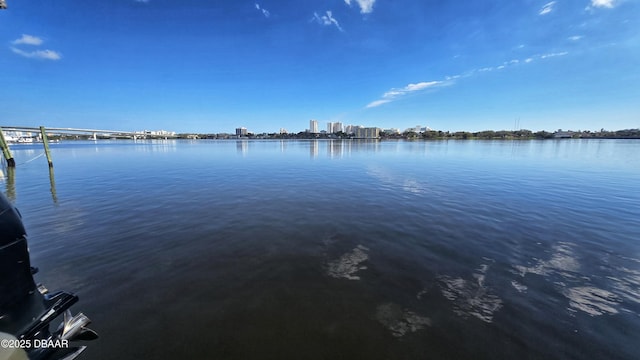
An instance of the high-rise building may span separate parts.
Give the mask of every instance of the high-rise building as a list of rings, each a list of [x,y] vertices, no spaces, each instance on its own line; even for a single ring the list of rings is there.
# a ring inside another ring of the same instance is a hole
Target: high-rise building
[[[310,124],[309,131],[311,133],[319,133],[318,126],[318,121],[316,120],[310,120]]]
[[[332,122],[328,122],[327,125],[327,133],[333,133],[333,127],[334,123]]]
[[[335,133],[342,132],[343,130],[343,124],[340,122],[336,122],[332,123],[332,132]]]
[[[236,128],[236,135],[239,136],[247,136],[248,130],[247,132],[247,128],[243,127],[239,127],[241,128]]]
[[[379,132],[380,134],[380,129],[376,127],[365,128],[363,127],[359,127],[355,129],[355,137],[357,138],[370,139],[376,139],[380,137]]]

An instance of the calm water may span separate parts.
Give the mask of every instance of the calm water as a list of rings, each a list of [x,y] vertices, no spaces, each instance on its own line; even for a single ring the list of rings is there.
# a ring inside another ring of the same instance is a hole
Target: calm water
[[[326,141],[69,142],[52,145],[55,174],[50,174],[44,159],[40,145],[12,146],[18,166],[13,174],[4,169],[0,185],[21,210],[29,234],[32,262],[42,270],[36,277],[51,289],[63,288],[77,292],[82,300],[74,308],[90,315],[101,338],[87,349],[86,359],[517,359],[638,359],[640,353],[640,140],[565,141],[332,142]]]

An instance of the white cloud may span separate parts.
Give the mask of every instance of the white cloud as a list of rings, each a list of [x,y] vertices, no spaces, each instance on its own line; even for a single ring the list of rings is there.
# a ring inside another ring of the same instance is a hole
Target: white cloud
[[[411,92],[420,90],[437,85],[441,83],[440,81],[433,81],[429,82],[422,82],[414,84],[410,84],[406,86],[403,90],[405,92]]]
[[[255,6],[257,10],[261,11],[266,18],[269,18],[270,16],[270,12],[267,10],[263,8],[257,3],[255,3]]]
[[[360,12],[363,14],[370,13],[373,11],[373,6],[376,0],[353,0],[357,3],[361,10]],[[352,0],[344,0],[347,5],[351,6]]]
[[[568,52],[562,52],[558,53],[553,53],[545,54],[540,56],[541,59],[544,59],[552,57],[563,56],[568,54]]]
[[[10,48],[14,53],[22,56],[28,58],[32,58],[52,60],[57,60],[61,59],[61,55],[57,52],[52,50],[42,50],[26,51],[14,46],[10,46]],[[26,45],[39,46],[44,42],[41,38],[27,34],[23,34],[20,38],[15,40],[10,43],[16,45]]]
[[[613,8],[614,6],[614,0],[592,0],[590,4],[594,7],[598,7]]]
[[[344,31],[338,22],[332,15],[332,11],[326,11],[326,15],[319,16],[316,11],[315,13],[314,11],[314,17],[311,19],[322,25],[328,26],[335,25],[338,30],[342,32],[344,32]]]
[[[398,89],[395,88],[390,90],[383,94],[382,98],[378,100],[372,102],[367,105],[366,108],[371,108],[379,106],[383,104],[388,103],[395,100],[400,97],[412,92],[424,90],[425,89],[443,85],[446,83],[443,81],[431,81],[427,82],[411,83],[402,88]]]
[[[15,53],[24,57],[31,58],[43,59],[52,60],[60,60],[62,56],[58,52],[51,50],[46,50],[24,51],[15,47],[11,47],[11,50]]]
[[[367,105],[366,108],[371,108],[379,106],[389,102],[391,102],[391,100],[389,99],[381,99],[372,102]]]
[[[402,88],[394,88],[384,93],[380,99],[373,101],[366,106],[366,108],[373,108],[394,101],[407,94],[410,93],[427,89],[453,85],[457,79],[471,77],[479,73],[487,73],[515,66],[526,66],[522,64],[528,64],[537,59],[545,59],[555,57],[564,56],[570,53],[566,52],[550,53],[539,55],[535,55],[522,60],[518,59],[514,59],[504,62],[500,65],[493,67],[485,67],[471,70],[458,75],[449,76],[445,76],[444,80],[438,81],[421,82],[417,83],[411,83]]]
[[[579,35],[574,35],[576,36],[571,36],[566,39],[573,41],[577,41],[583,38],[583,36]]]
[[[42,44],[43,40],[40,38],[35,36],[24,34],[23,33],[22,37],[13,41],[12,44],[17,45],[23,44],[26,45],[33,45],[37,46]]]
[[[151,0],[134,0],[135,2],[142,3],[147,3]]]
[[[553,8],[556,3],[556,1],[551,1],[543,6],[539,12],[539,15],[544,15],[549,13],[554,10],[553,9]]]

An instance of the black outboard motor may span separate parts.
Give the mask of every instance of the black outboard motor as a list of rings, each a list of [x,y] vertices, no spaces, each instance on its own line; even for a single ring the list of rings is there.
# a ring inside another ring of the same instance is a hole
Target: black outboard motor
[[[19,212],[11,204],[4,195],[0,193],[0,314],[5,314],[13,307],[35,292],[36,287],[32,275],[32,270],[28,251],[26,233]]]
[[[73,317],[69,309],[79,299],[76,295],[62,291],[51,293],[42,285],[36,286],[33,276],[38,269],[31,267],[26,234],[19,212],[1,192],[0,195],[0,342],[0,358],[40,360],[74,359],[87,347],[71,345],[71,341],[97,339],[97,333],[85,327],[91,322],[82,312]],[[63,322],[56,328],[51,330],[50,325],[59,315],[63,315]]]

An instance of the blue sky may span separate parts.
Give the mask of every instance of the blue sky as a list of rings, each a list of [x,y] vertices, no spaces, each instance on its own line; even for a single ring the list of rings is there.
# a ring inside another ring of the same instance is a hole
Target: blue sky
[[[170,130],[180,132],[232,132],[241,125],[254,132],[277,132],[281,127],[297,133],[309,127],[309,119],[318,119],[323,130],[328,122],[403,129],[419,124],[442,130],[513,129],[518,118],[521,128],[535,130],[577,129],[586,130],[640,128],[640,18],[640,0],[519,0],[420,1],[392,0],[255,1],[155,0],[65,1],[7,0],[8,10],[0,10],[0,125],[71,127],[130,130]]]

